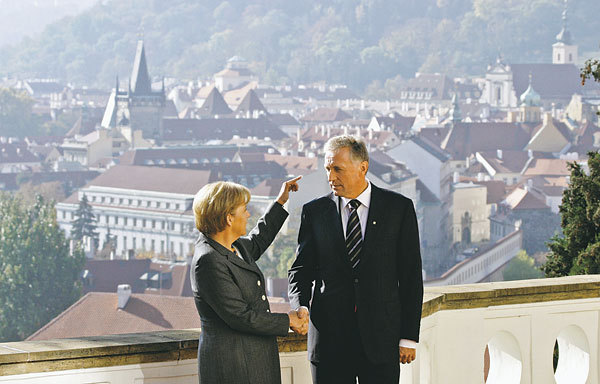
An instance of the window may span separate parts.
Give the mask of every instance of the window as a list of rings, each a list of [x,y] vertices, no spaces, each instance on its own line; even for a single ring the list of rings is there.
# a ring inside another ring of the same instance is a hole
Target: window
[[[151,250],[154,251],[155,249],[155,241],[153,238],[151,241]]]
[[[569,62],[572,62],[573,60],[572,54],[570,52],[569,57]]]
[[[561,58],[561,57],[560,53],[557,53],[557,61],[560,62]]]
[[[137,242],[135,237],[133,237],[132,240],[132,247],[134,250],[138,248],[137,247],[136,242]]]
[[[497,89],[497,101],[500,102],[501,100],[501,96],[502,96],[501,92],[501,88],[499,86]]]
[[[145,228],[146,226],[146,219],[143,219],[142,222],[142,228]]]
[[[157,228],[156,224],[156,220],[152,220],[152,228],[155,229]]]
[[[146,250],[146,239],[144,238],[142,238],[142,249],[145,250]]]
[[[164,250],[165,246],[165,241],[163,240],[161,240],[160,252],[163,253],[164,253],[165,249]]]
[[[133,218],[133,225],[134,227],[137,226],[137,219],[135,218]]]

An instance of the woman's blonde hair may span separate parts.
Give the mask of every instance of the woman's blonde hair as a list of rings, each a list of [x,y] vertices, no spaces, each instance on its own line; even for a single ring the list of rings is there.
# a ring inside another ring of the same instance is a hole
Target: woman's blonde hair
[[[251,196],[248,188],[239,184],[222,181],[208,184],[201,188],[194,197],[193,206],[196,227],[201,232],[207,235],[213,235],[224,230],[227,224],[227,215],[232,213],[238,206],[248,204]]]

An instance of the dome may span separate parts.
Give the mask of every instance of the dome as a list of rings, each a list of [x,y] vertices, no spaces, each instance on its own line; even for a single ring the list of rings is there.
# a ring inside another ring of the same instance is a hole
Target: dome
[[[532,106],[539,106],[541,103],[541,98],[539,94],[534,90],[532,86],[531,76],[530,74],[529,84],[528,88],[526,90],[520,97],[521,105]]]

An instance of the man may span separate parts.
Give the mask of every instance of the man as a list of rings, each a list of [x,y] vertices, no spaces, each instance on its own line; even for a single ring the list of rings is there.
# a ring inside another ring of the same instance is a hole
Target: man
[[[310,307],[310,319],[308,335],[308,352],[314,384],[355,383],[357,376],[361,384],[374,384],[399,383],[400,363],[409,363],[416,358],[416,345],[419,335],[423,290],[418,230],[414,207],[409,199],[397,193],[379,188],[366,179],[369,163],[365,143],[350,136],[339,136],[330,139],[326,144],[325,167],[332,192],[303,206],[296,258],[289,272],[289,295],[292,308],[307,316]]]

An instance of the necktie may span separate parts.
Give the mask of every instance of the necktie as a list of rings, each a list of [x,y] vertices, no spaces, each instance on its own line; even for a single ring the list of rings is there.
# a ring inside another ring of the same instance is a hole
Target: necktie
[[[357,210],[361,203],[355,199],[349,202],[351,212],[348,221],[346,231],[346,246],[350,262],[353,269],[359,264],[360,260],[359,254],[362,248],[362,234],[359,217],[358,216]]]

